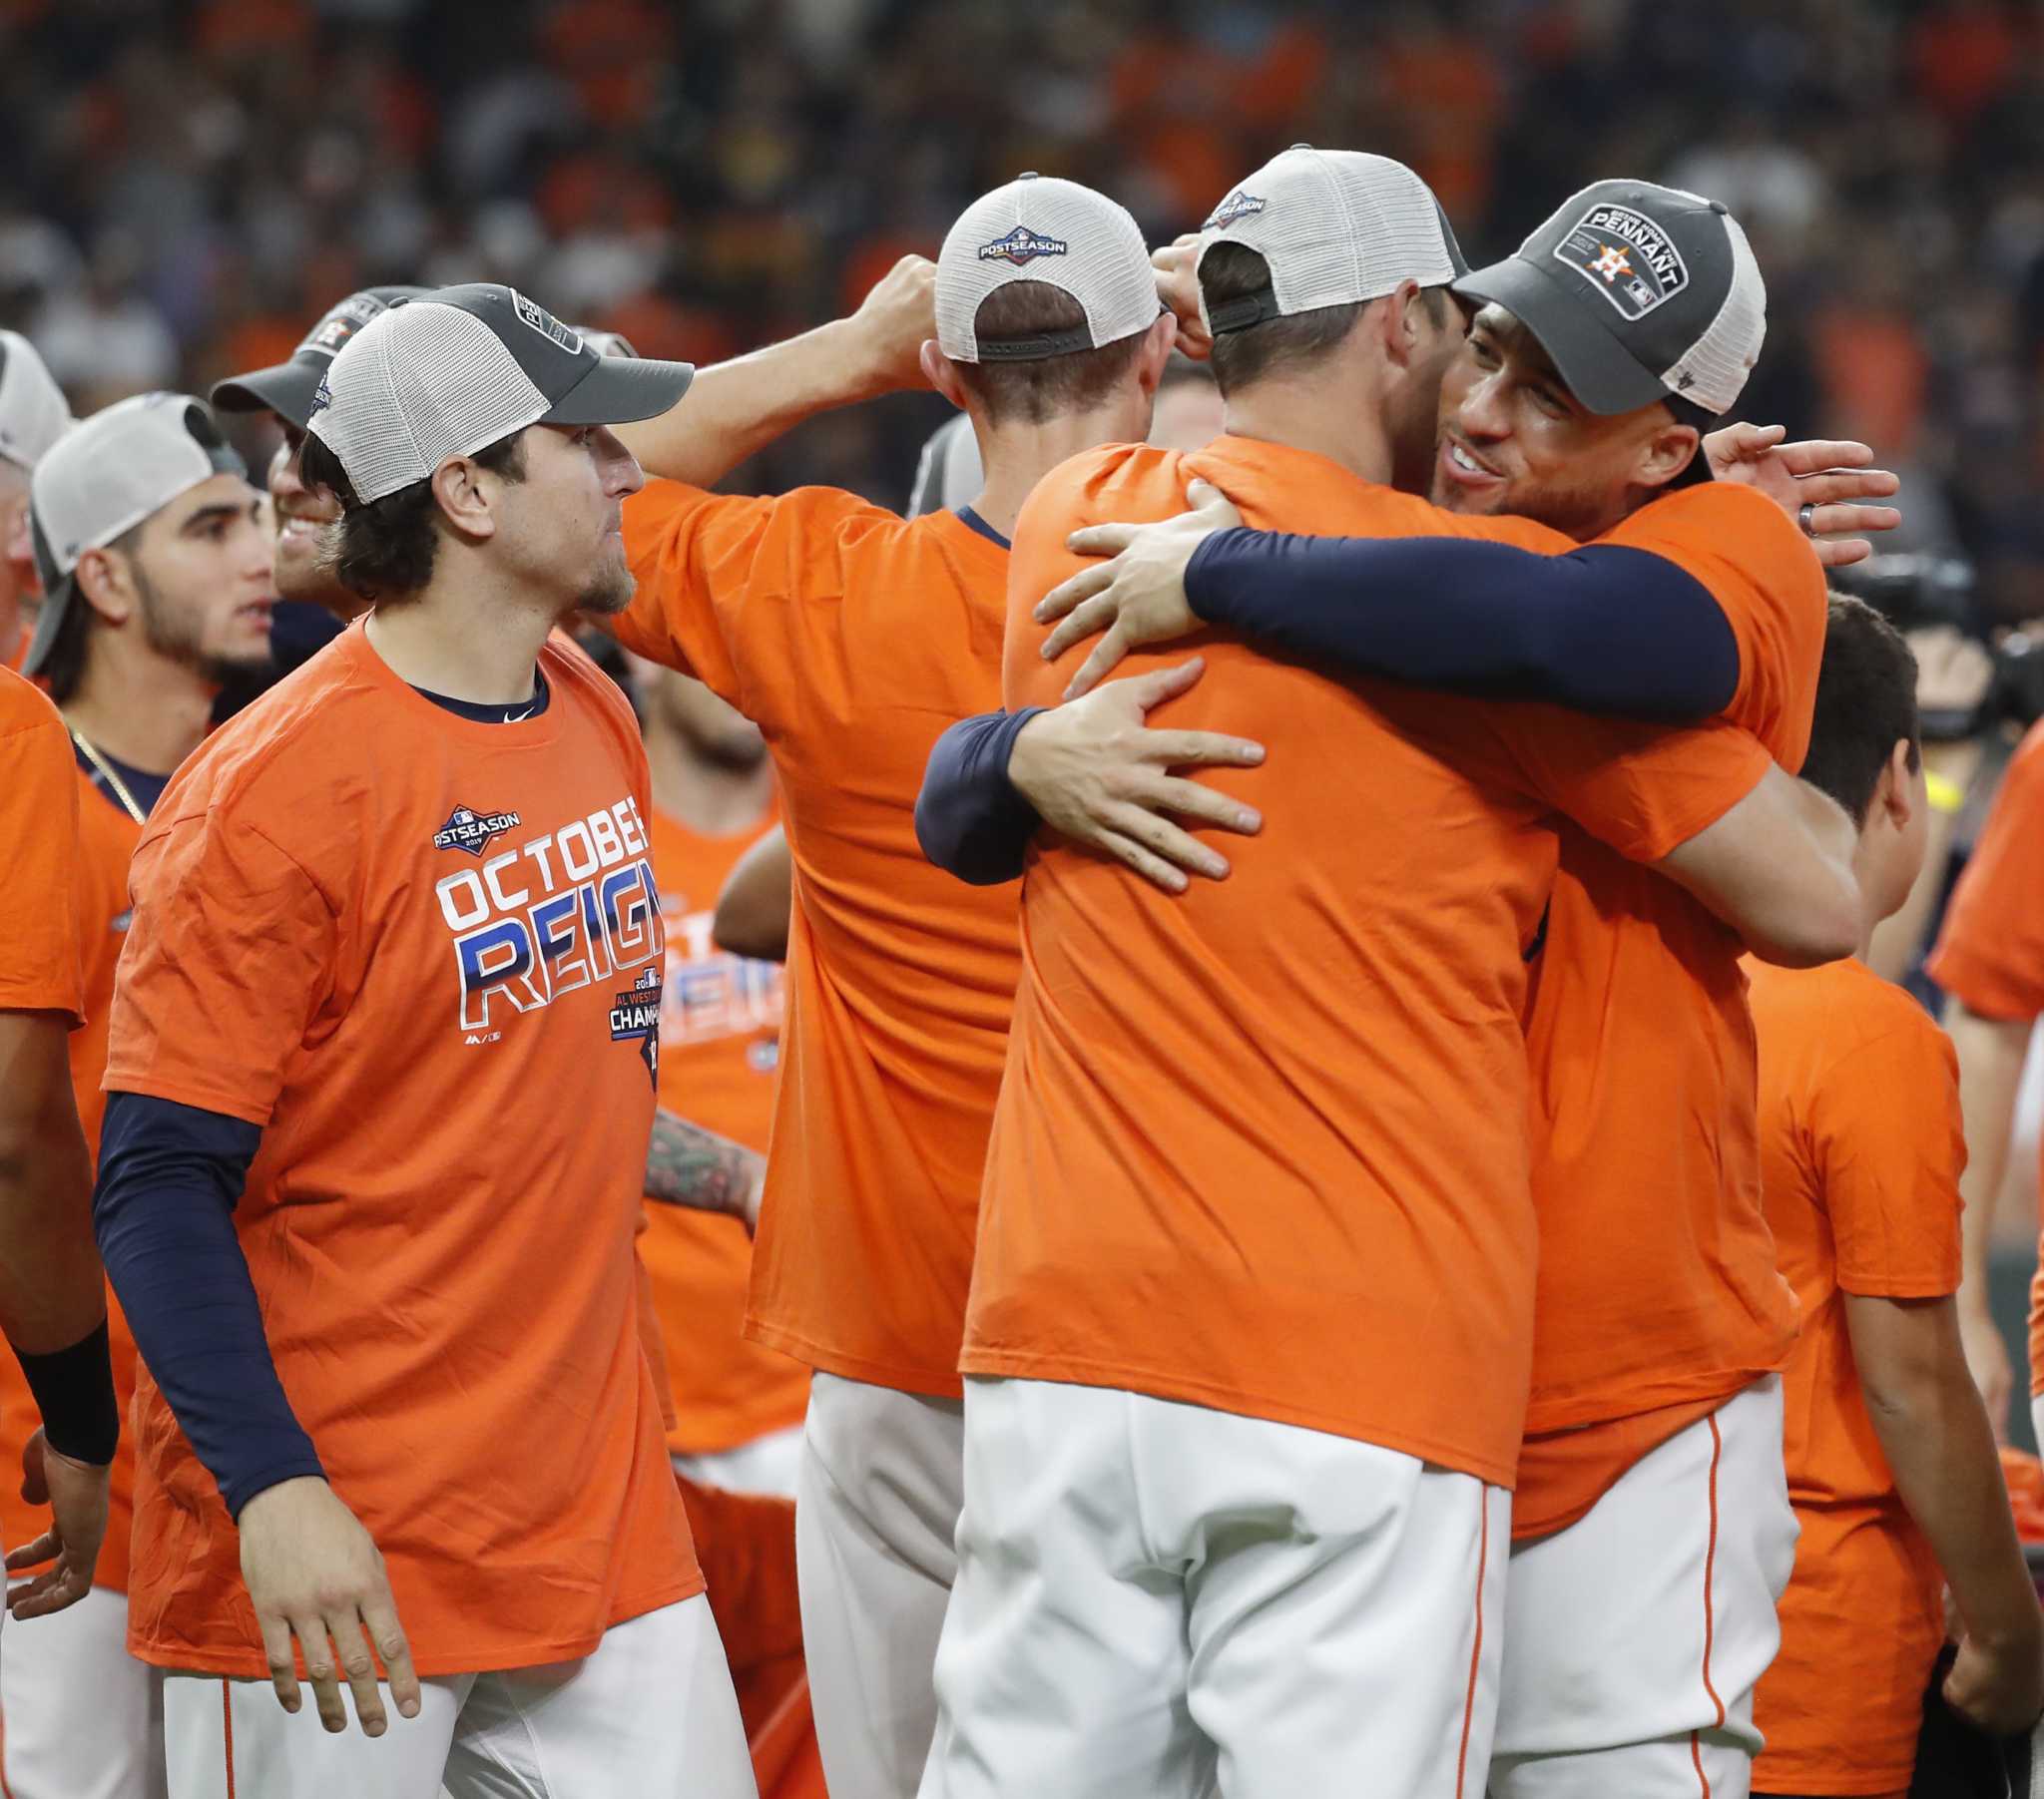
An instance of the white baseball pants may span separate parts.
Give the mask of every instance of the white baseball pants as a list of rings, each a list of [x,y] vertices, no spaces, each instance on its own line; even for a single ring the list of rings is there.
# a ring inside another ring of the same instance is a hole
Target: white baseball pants
[[[1753,1724],[1753,1690],[1780,1647],[1776,1605],[1790,1576],[1798,1528],[1788,1494],[1783,1461],[1784,1404],[1780,1376],[1769,1376],[1645,1456],[1574,1526],[1513,1548],[1507,1581],[1502,1688],[1489,1794],[1500,1799],[1746,1799],[1762,1737]]]
[[[676,1472],[700,1484],[735,1492],[792,1499],[796,1494],[804,1437],[802,1426],[790,1426],[723,1451],[675,1454],[670,1458]]]
[[[79,1603],[47,1617],[14,1621],[0,1668],[0,1788],[14,1799],[164,1799],[166,1787],[162,1672],[131,1656],[126,1649],[127,1599],[121,1592],[95,1586]]]
[[[726,1661],[707,1600],[702,1594],[611,1627],[596,1650],[579,1661],[502,1672],[423,1679],[420,1716],[402,1719],[384,1691],[391,1724],[382,1738],[367,1739],[353,1723],[338,1735],[323,1730],[308,1692],[296,1715],[283,1712],[268,1681],[174,1673],[164,1682],[170,1799],[435,1799],[443,1787],[451,1799],[615,1799],[628,1792],[670,1799],[757,1799],[757,1787]]]
[[[937,1711],[931,1671],[956,1569],[954,1543],[963,1483],[963,1416],[961,1404],[816,1372],[812,1382],[796,1496],[797,1575],[805,1654],[819,1752],[832,1799],[913,1799],[929,1750]]]
[[[1478,1799],[1489,1754],[1509,1524],[1507,1493],[1372,1444],[1111,1389],[1013,1379],[968,1381],[958,1578],[936,1662],[939,1721],[921,1799],[1187,1799],[1220,1791],[1232,1799],[1300,1799],[1301,1795],[1378,1794],[1406,1799]]]

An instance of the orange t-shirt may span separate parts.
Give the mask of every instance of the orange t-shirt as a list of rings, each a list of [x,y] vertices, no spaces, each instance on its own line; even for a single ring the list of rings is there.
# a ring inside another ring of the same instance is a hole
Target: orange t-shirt
[[[1513,1521],[1516,1538],[1539,1536],[1573,1523],[1640,1457],[1788,1358],[1796,1330],[1793,1298],[1781,1278],[1762,1205],[1754,1108],[1755,1052],[1738,936],[1677,884],[1627,861],[1580,830],[1567,828],[1528,1030],[1540,1139],[1532,1176],[1541,1225],[1533,1386]],[[1740,684],[1724,718],[1752,733],[1784,768],[1798,769],[1805,754],[1826,618],[1825,578],[1806,542],[1781,509],[1747,487],[1703,484],[1652,502],[1598,542],[1652,551],[1686,570],[1716,597],[1740,644]]]
[[[1952,895],[1935,949],[1925,970],[1937,984],[1981,1018],[2029,1022],[2044,1013],[2044,722],[2031,727],[2008,766],[1985,826]],[[2032,1395],[2044,1394],[2044,1260],[2030,1288],[2029,1353]]]
[[[76,895],[80,885],[79,786],[70,738],[59,712],[39,689],[10,671],[0,670],[0,855],[7,872],[0,884],[0,1011],[60,1011],[76,1024],[84,1018],[83,966]]]
[[[128,868],[141,827],[82,770],[77,772],[80,857],[77,912],[84,981],[84,1024],[68,1040],[74,1093],[89,1151],[96,1166],[104,1100],[101,1087],[115,974],[129,919]],[[16,1547],[48,1529],[48,1507],[32,1507],[20,1498],[19,1480],[4,1472],[20,1470],[23,1447],[40,1422],[16,1359],[0,1353],[0,1541]],[[94,1581],[100,1586],[125,1592],[128,1578],[134,1479],[134,1432],[125,1426],[112,1468],[109,1524]],[[136,1382],[136,1351],[132,1336],[110,1288],[108,1314],[115,1388],[126,1421]]]
[[[1249,734],[1268,746],[1265,766],[1204,777],[1262,808],[1265,828],[1226,880],[1170,897],[1103,858],[1040,841],[1023,880],[1023,982],[990,1153],[963,1368],[968,1372],[1117,1387],[1354,1437],[1511,1485],[1519,1447],[1531,1350],[1535,1239],[1522,1014],[1527,964],[1559,853],[1550,808],[1565,804],[1637,856],[1659,858],[1736,803],[1765,772],[1765,752],[1738,731],[1664,732],[1537,707],[1481,705],[1375,682],[1334,680],[1216,633],[1132,661],[1131,674],[1202,650],[1206,678],[1171,709],[1173,725]],[[1018,525],[1006,646],[1007,702],[1053,701],[1071,670],[1043,664],[1029,608],[1078,564],[1063,545],[1075,525],[1176,514],[1193,474],[1214,479],[1257,527],[1368,536],[1455,535],[1565,551],[1569,541],[1523,521],[1455,518],[1297,449],[1227,436],[1191,456],[1120,445],[1074,458],[1039,483]]]
[[[442,1675],[583,1656],[610,1625],[702,1590],[684,1512],[668,1466],[654,1379],[640,1340],[634,1243],[652,1114],[663,937],[646,832],[647,767],[629,704],[585,658],[550,642],[539,655],[552,699],[536,718],[501,725],[459,718],[411,689],[381,661],[358,623],[219,731],[182,768],[155,810],[133,861],[134,917],[115,996],[106,1085],[240,1118],[264,1128],[235,1219],[281,1382],[333,1485],[379,1546],[419,1671]],[[253,1676],[265,1667],[226,1506],[146,1373],[137,1392],[137,1488],[129,1646],[160,1665]]]
[[[640,595],[612,629],[633,651],[693,674],[762,727],[775,762],[794,873],[781,1068],[748,1324],[753,1339],[837,1375],[936,1396],[960,1393],[956,1368],[987,1138],[1003,1065],[1018,964],[1015,888],[969,888],[927,863],[914,836],[913,811],[930,748],[950,722],[997,706],[1007,551],[950,512],[905,521],[846,492],[807,488],[766,500],[716,495],[657,481],[625,503],[625,536]]]
[[[653,860],[662,893],[667,945],[667,979],[662,1001],[661,1104],[681,1117],[759,1151],[766,1149],[784,1005],[781,967],[722,951],[710,939],[716,899],[731,869],[774,818],[734,836],[706,837],[657,810],[651,816]],[[676,1454],[727,1450],[802,1421],[810,1374],[798,1361],[745,1340],[744,1326],[753,1244],[739,1221],[650,1200],[641,1251],[651,1273],[678,1415],[667,1441]]]
[[[1784,1375],[1787,1480],[1801,1528],[1793,1576],[1779,1605],[1783,1647],[1755,1694],[1755,1722],[1766,1738],[1754,1786],[1773,1792],[1891,1794],[1910,1783],[1925,1687],[1943,1638],[1942,1574],[1932,1550],[1904,1508],[1867,1412],[1850,1344],[1843,1295],[1921,1300],[1953,1294],[1960,1277],[1960,1175],[1966,1159],[1953,1048],[1913,998],[1852,960],[1800,972],[1751,964],[1753,1016],[1759,1040],[1761,1152],[1768,1218],[1802,1313],[1802,1334]]]

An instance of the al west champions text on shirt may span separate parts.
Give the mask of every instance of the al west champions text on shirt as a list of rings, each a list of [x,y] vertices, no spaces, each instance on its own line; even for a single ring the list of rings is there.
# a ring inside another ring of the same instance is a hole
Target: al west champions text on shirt
[[[518,839],[523,823],[516,810],[457,806],[433,839],[434,850],[464,853],[475,861],[435,880],[435,895],[453,939],[459,982],[459,1025],[471,1043],[496,1041],[503,1021],[500,1004],[522,1014],[586,985],[616,979],[609,1020],[613,1042],[636,1041],[649,1071],[657,1073],[658,1027],[665,937],[645,824],[630,795],[554,831]]]

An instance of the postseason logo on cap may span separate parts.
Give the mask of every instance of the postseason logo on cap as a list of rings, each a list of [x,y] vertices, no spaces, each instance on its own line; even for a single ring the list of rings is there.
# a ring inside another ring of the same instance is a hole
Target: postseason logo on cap
[[[1634,209],[1608,205],[1591,208],[1551,251],[1555,257],[1584,276],[1628,320],[1638,320],[1686,288],[1691,278],[1687,264],[1666,231],[1651,219]]]
[[[322,317],[297,347],[295,354],[311,351],[331,358],[360,329],[388,308],[383,301],[367,293],[357,293],[338,303]]]
[[[1268,202],[1239,188],[1226,199],[1205,222],[1206,227],[1225,230],[1243,220],[1264,214]]]
[[[511,295],[516,315],[527,325],[552,341],[572,355],[580,355],[585,347],[583,337],[534,301],[512,288]]]
[[[1069,245],[1066,240],[1042,234],[1019,225],[1004,235],[980,245],[976,253],[981,261],[1005,261],[1017,267],[1025,266],[1039,257],[1068,254]]]

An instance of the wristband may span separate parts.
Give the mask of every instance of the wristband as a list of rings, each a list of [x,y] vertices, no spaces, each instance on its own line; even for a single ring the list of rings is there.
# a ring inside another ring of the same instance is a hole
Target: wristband
[[[87,1337],[65,1349],[40,1356],[16,1350],[31,1395],[41,1415],[47,1445],[72,1460],[99,1467],[112,1463],[119,1442],[120,1414],[113,1383],[108,1325],[104,1319]]]

